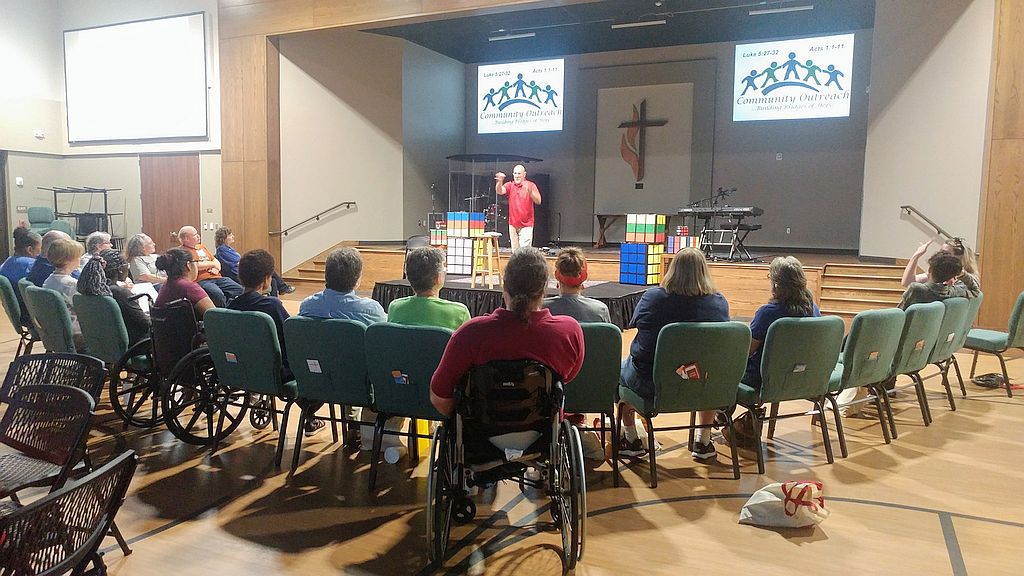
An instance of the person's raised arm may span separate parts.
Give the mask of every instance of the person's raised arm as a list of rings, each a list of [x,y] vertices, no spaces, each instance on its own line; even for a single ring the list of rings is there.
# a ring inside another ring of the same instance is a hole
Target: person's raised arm
[[[505,195],[504,185],[506,177],[505,173],[499,171],[496,173],[495,178],[496,183],[495,186],[495,191],[497,195]]]
[[[542,198],[538,187],[534,183],[531,187],[531,198],[534,204],[539,205],[542,203]]]
[[[904,271],[901,282],[903,287],[908,287],[912,282],[919,281],[918,278],[917,269],[919,260],[926,252],[932,243],[931,239],[925,243],[920,245],[913,255],[911,257]]]

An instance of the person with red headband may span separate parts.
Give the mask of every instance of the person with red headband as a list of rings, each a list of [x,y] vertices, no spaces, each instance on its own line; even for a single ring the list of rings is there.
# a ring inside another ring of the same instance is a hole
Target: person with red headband
[[[610,315],[607,305],[600,301],[582,295],[584,284],[588,277],[586,260],[581,249],[574,247],[569,247],[561,249],[556,257],[555,268],[555,276],[558,282],[559,296],[546,298],[543,304],[554,315],[564,315],[573,317],[579,322],[610,322]]]

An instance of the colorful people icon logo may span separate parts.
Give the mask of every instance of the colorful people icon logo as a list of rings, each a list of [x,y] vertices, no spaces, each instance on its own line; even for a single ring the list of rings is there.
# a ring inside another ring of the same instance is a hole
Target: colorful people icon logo
[[[818,72],[828,74],[829,78],[825,85],[827,87],[834,85],[838,91],[843,89],[838,79],[845,74],[831,65],[824,69],[814,63],[813,59],[807,59],[803,64],[796,59],[796,52],[788,52],[788,59],[780,65],[777,61],[773,61],[760,72],[755,69],[740,80],[740,85],[743,89],[740,95],[744,96],[751,90],[767,95],[778,88],[793,87],[819,92],[822,85],[818,76]],[[785,69],[783,80],[779,80],[776,74],[780,69]],[[757,80],[763,76],[764,80],[757,86]],[[804,71],[802,80],[800,70]]]
[[[546,85],[544,90],[547,94],[547,96],[543,103],[545,104],[549,103],[553,105],[553,106],[557,108],[557,104],[554,98],[557,94],[557,93],[550,85]]]
[[[558,108],[557,100],[558,92],[549,84],[542,86],[536,79],[526,80],[523,73],[518,73],[515,81],[505,81],[502,86],[489,88],[481,97],[483,104],[482,112],[494,107],[501,111],[512,105],[527,105],[539,109],[548,105],[554,108]]]
[[[820,86],[821,85],[815,73],[822,70],[819,66],[814,65],[812,60],[808,59],[805,64],[804,67],[806,71],[806,74],[802,81],[806,82],[810,79],[813,79],[816,85]]]
[[[826,87],[834,83],[839,90],[843,89],[839,81],[839,77],[844,75],[841,71],[837,70],[834,65],[829,65],[826,70],[826,72],[829,76],[829,80],[825,84]]]
[[[517,79],[514,83],[515,89],[514,98],[518,98],[521,96],[525,98],[526,94],[525,89],[526,83],[523,79],[523,75],[521,73],[517,75]]]
[[[491,88],[487,94],[483,98],[485,105],[483,109],[486,111],[490,106],[495,105],[494,98],[496,94],[494,88]]]
[[[756,70],[751,70],[749,75],[743,81],[746,86],[743,91],[741,95],[745,95],[748,89],[752,89],[756,92],[758,88],[756,84],[756,80],[759,75]]]

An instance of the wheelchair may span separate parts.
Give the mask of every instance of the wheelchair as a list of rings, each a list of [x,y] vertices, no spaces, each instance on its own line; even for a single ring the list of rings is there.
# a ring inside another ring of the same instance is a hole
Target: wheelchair
[[[543,490],[551,500],[550,509],[553,522],[561,531],[565,569],[570,570],[583,558],[587,516],[585,473],[580,435],[576,428],[561,418],[564,397],[560,379],[549,369],[534,360],[492,361],[472,368],[465,383],[456,392],[456,413],[435,429],[430,447],[426,512],[426,528],[429,562],[441,565],[446,555],[452,523],[465,524],[473,520],[477,509],[468,491],[474,487],[483,488],[500,481],[516,481],[524,491],[527,487]]]

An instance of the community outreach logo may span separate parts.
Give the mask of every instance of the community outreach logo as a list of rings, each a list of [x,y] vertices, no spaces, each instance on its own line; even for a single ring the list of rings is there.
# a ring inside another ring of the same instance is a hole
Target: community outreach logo
[[[562,129],[562,94],[564,79],[562,59],[483,66],[478,68],[478,133],[546,131]]]
[[[851,76],[854,35],[844,35],[736,46],[736,79],[733,121],[808,118],[845,117],[849,115],[852,80]]]

